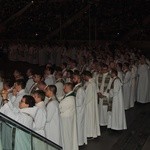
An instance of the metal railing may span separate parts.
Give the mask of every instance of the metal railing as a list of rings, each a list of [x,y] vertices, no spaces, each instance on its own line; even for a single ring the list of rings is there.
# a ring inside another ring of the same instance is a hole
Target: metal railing
[[[58,150],[62,150],[62,147],[61,147],[53,142],[42,136],[38,134],[32,130],[17,122],[13,120],[7,116],[1,113],[0,114],[0,150],[6,150],[4,149],[15,150],[19,148],[15,148],[19,145],[24,145],[23,148],[24,146],[23,150]],[[42,145],[42,149],[41,149],[41,145]],[[27,142],[24,143],[24,141],[25,141]],[[22,140],[23,138],[23,141]]]

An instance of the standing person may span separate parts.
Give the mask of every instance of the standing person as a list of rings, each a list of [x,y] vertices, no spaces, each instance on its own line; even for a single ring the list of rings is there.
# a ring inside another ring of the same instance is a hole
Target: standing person
[[[13,74],[15,81],[20,79],[24,79],[23,75],[22,77],[22,73],[19,69],[15,69]]]
[[[99,103],[99,110],[100,114],[99,112],[100,121],[100,125],[102,126],[106,126],[108,123],[108,101],[107,97],[103,97],[103,94],[107,92],[108,86],[110,82],[111,78],[111,74],[110,76],[108,65],[104,64],[102,68],[102,77],[100,82],[100,78],[99,81],[101,84],[100,83]]]
[[[46,123],[45,128],[46,138],[61,146],[62,144],[60,126],[60,117],[59,106],[58,102],[56,98],[56,95],[57,89],[55,85],[48,85],[45,91],[46,93],[47,98],[48,96],[48,102],[46,104],[46,110],[47,114],[46,119]]]
[[[38,86],[39,84],[43,79],[42,73],[40,71],[36,71],[33,76],[33,80],[34,82],[32,86],[30,87],[29,92],[30,96],[34,91],[38,90]]]
[[[16,80],[16,82],[14,84],[13,94],[11,95],[13,95],[10,100],[12,102],[13,106],[18,108],[19,107],[19,103],[24,95],[26,95],[25,90],[25,85],[26,85],[24,80],[22,79],[18,79],[20,80]]]
[[[108,128],[110,128],[114,130],[120,130],[127,129],[126,122],[124,106],[122,90],[122,85],[121,81],[117,76],[117,71],[112,69],[111,74],[111,76],[113,80],[110,91],[109,92],[109,96],[110,102],[109,100],[110,104],[112,100],[112,104],[111,108],[112,106],[111,118],[108,123]]]
[[[86,96],[85,103],[86,106],[85,111],[86,109],[85,114],[86,129],[86,133],[87,137],[92,138],[90,137],[95,138],[98,136],[100,136],[100,130],[99,121],[98,104],[97,88],[95,82],[95,81],[92,77],[92,73],[88,71],[85,71],[84,74],[84,78],[86,82],[87,80],[85,92]]]
[[[148,88],[150,83],[149,82],[149,72],[148,65],[146,63],[144,58],[141,58],[140,61],[140,63],[138,67],[138,75],[139,77],[138,82],[137,97],[137,102],[143,103],[147,103],[150,102],[150,99],[148,97],[149,92],[149,88]]]
[[[124,75],[123,84],[123,94],[124,104],[125,110],[129,109],[131,106],[130,98],[131,94],[131,79],[132,79],[131,75],[131,71],[129,69],[129,64],[128,63],[124,63],[123,68]]]
[[[63,97],[65,93],[64,93],[63,89],[64,83],[64,81],[62,77],[62,72],[61,71],[57,71],[55,76],[56,80],[55,86],[57,87],[57,91],[56,95],[59,101],[62,97]]]
[[[24,95],[20,101],[19,104],[19,108],[14,107],[10,100],[9,102],[4,99],[6,102],[4,106],[0,109],[0,112],[6,115],[14,120],[27,127],[31,129],[33,129],[33,121],[37,111],[37,107],[33,107],[35,106],[35,101],[33,97],[29,95]],[[14,149],[17,150],[22,150],[20,149],[26,150],[30,150],[31,148],[31,138],[24,132],[18,128],[17,127],[15,134],[15,145]],[[12,140],[12,135],[9,134],[11,133],[10,129],[10,126],[6,128],[6,126],[4,126],[4,129],[6,130],[3,138],[2,137],[2,142],[7,143],[3,145],[7,147],[4,148],[11,148]],[[6,141],[5,142],[5,137],[8,140]],[[6,131],[10,131],[7,133]],[[5,96],[4,96],[5,98],[7,97]]]
[[[32,69],[30,68],[28,69],[26,74],[28,78],[25,89],[27,94],[28,92],[29,94],[29,91],[31,87],[34,83],[33,78],[33,74],[34,74]]]
[[[133,60],[131,62],[131,89],[130,102],[130,106],[133,107],[134,107],[134,104],[136,100],[136,93],[137,79],[137,68]]]
[[[54,73],[54,69],[51,67],[47,67],[49,68],[45,69],[45,76],[44,74],[45,79],[44,82],[48,85],[54,85],[55,83],[55,78],[53,74]]]
[[[35,105],[38,109],[38,110],[34,119],[33,130],[39,134],[43,136],[45,136],[45,132],[44,130],[46,122],[46,112],[44,100],[45,100],[45,93],[41,90],[36,90],[35,92],[34,90],[33,96],[35,100]]]
[[[85,144],[87,144],[86,130],[84,129],[86,129],[85,126],[86,128],[85,123],[85,92],[82,85],[81,81],[81,77],[80,77],[79,73],[75,72],[77,73],[74,72],[73,78],[73,82],[75,85],[74,89],[73,90],[75,94],[76,109],[77,117],[77,125],[78,141],[78,145],[81,146]]]
[[[73,84],[71,83],[65,83],[64,87],[64,91],[66,95],[65,96],[60,102],[59,107],[60,111],[61,125],[62,141],[63,149],[66,150],[78,150],[77,132],[76,116],[75,99],[73,91]]]

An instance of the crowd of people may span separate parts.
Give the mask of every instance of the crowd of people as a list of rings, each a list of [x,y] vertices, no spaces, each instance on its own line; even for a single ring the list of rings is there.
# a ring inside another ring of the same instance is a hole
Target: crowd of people
[[[150,102],[150,95],[149,91],[150,83],[150,63],[149,59],[136,49],[131,49],[122,46],[112,50],[108,43],[105,43],[105,46],[100,45],[90,48],[86,46],[71,47],[59,46],[50,47],[46,46],[43,48],[50,50],[48,57],[46,51],[42,61],[46,61],[40,65],[44,66],[35,69],[31,67],[26,70],[26,75],[25,77],[17,67],[13,73],[13,80],[5,78],[1,75],[1,107],[0,112],[8,116],[57,144],[63,147],[64,150],[77,150],[81,145],[88,144],[88,140],[101,136],[101,126],[105,126],[109,129],[116,130],[126,130],[127,128],[125,110],[133,108],[136,101],[140,103],[146,103]],[[36,53],[34,51],[28,51],[26,46],[22,46],[23,50],[19,46],[14,44],[13,51],[9,55],[10,60],[23,61],[32,60],[38,58]],[[21,141],[14,145],[17,147],[24,147],[24,149],[30,149]],[[37,145],[40,146],[43,150],[43,145]],[[43,55],[43,49],[40,55]],[[31,52],[28,55],[27,52]]]

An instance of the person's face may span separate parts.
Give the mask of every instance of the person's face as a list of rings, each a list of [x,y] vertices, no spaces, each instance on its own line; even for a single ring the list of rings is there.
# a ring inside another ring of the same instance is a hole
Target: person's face
[[[67,72],[67,78],[70,78],[71,76],[70,72]]]
[[[77,84],[79,79],[78,76],[74,75],[73,74],[73,79],[72,80],[74,84]]]
[[[31,74],[30,69],[28,69],[26,75],[29,77]]]
[[[5,84],[3,84],[3,88],[4,90],[8,90],[10,88]]]
[[[19,108],[21,109],[30,107],[29,106],[29,104],[26,104],[25,101],[27,99],[24,98],[23,97],[19,103]]]
[[[48,97],[52,97],[53,95],[52,91],[48,88],[46,88],[45,91],[46,96]]]
[[[115,74],[113,73],[111,73],[111,78],[114,78]]]
[[[105,66],[102,70],[103,73],[107,73],[108,72],[108,68],[106,67]]]
[[[113,62],[110,63],[110,68],[113,68],[111,69],[115,68],[115,63]]]
[[[18,77],[20,74],[16,69],[13,74],[15,76],[13,77]]]
[[[33,81],[37,83],[40,81],[41,81],[41,76],[40,75],[36,75],[36,73],[33,77]]]
[[[14,87],[18,92],[20,87],[17,83],[14,83]]]
[[[33,96],[35,100],[36,103],[42,100],[40,98],[38,95],[38,94],[33,94]]]
[[[65,93],[68,93],[69,89],[68,91],[68,86],[66,85],[65,84],[63,89]]]
[[[38,88],[39,90],[43,90],[44,92],[44,86],[42,84],[38,84]]]

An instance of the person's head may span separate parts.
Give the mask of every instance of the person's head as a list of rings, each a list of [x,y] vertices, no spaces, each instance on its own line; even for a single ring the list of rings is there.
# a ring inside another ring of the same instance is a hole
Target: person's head
[[[33,69],[31,68],[29,68],[26,73],[27,77],[29,77],[33,75],[34,73],[33,74]]]
[[[62,70],[63,69],[67,68],[67,63],[65,62],[63,62],[61,66]]]
[[[52,67],[52,65],[53,64],[50,63],[46,64],[45,68],[47,69],[48,68]]]
[[[45,76],[52,75],[54,72],[54,68],[53,67],[50,67],[46,68],[44,72]]]
[[[57,91],[57,87],[54,85],[48,85],[45,91],[47,97],[52,97],[56,96]]]
[[[103,64],[102,68],[102,72],[105,73],[107,73],[109,71],[108,66],[107,64]]]
[[[60,77],[61,79],[63,75],[61,71],[57,71],[55,75],[56,80],[60,79]]]
[[[38,86],[39,90],[45,91],[46,86],[47,86],[45,82],[43,81],[42,81],[38,83]]]
[[[73,83],[67,82],[69,83],[65,83],[64,88],[65,95],[66,94],[70,92],[73,91],[73,86],[74,88]]]
[[[74,68],[78,65],[77,64],[76,60],[71,60],[70,66],[72,70]]]
[[[75,71],[77,72],[74,72],[73,77],[73,82],[75,85],[81,82],[81,78],[79,72]]]
[[[20,109],[27,108],[35,106],[35,100],[32,96],[28,95],[24,95],[19,103],[19,107]]]
[[[112,78],[117,77],[118,73],[116,69],[112,69],[111,72],[111,76]]]
[[[14,87],[17,91],[18,92],[23,89],[25,89],[26,83],[23,79],[19,79],[15,81],[14,86]]]
[[[122,69],[122,63],[117,63],[117,66],[116,67],[118,71],[121,71]]]
[[[139,64],[143,64],[142,65],[146,63],[146,61],[144,57],[141,57],[139,61],[141,63]]]
[[[73,72],[72,70],[67,70],[67,78],[72,78]]]
[[[129,63],[124,63],[123,66],[123,71],[125,72],[129,70],[129,65],[130,67]]]
[[[34,91],[32,95],[34,98],[36,103],[38,103],[45,100],[45,92],[41,90],[37,90],[35,91]]]
[[[109,65],[110,69],[115,69],[116,66],[114,61],[110,61]]]
[[[89,71],[84,71],[83,73],[83,77],[85,81],[89,81],[90,78],[92,78],[92,73]]]
[[[13,87],[13,82],[11,80],[7,79],[8,80],[5,80],[3,84],[3,88],[4,90],[8,90],[12,88],[10,87]]]
[[[33,77],[33,81],[36,83],[38,83],[42,81],[43,77],[41,72],[38,71],[34,73]]]
[[[22,76],[22,74],[20,70],[18,69],[14,70],[14,71],[13,75],[16,80]]]

